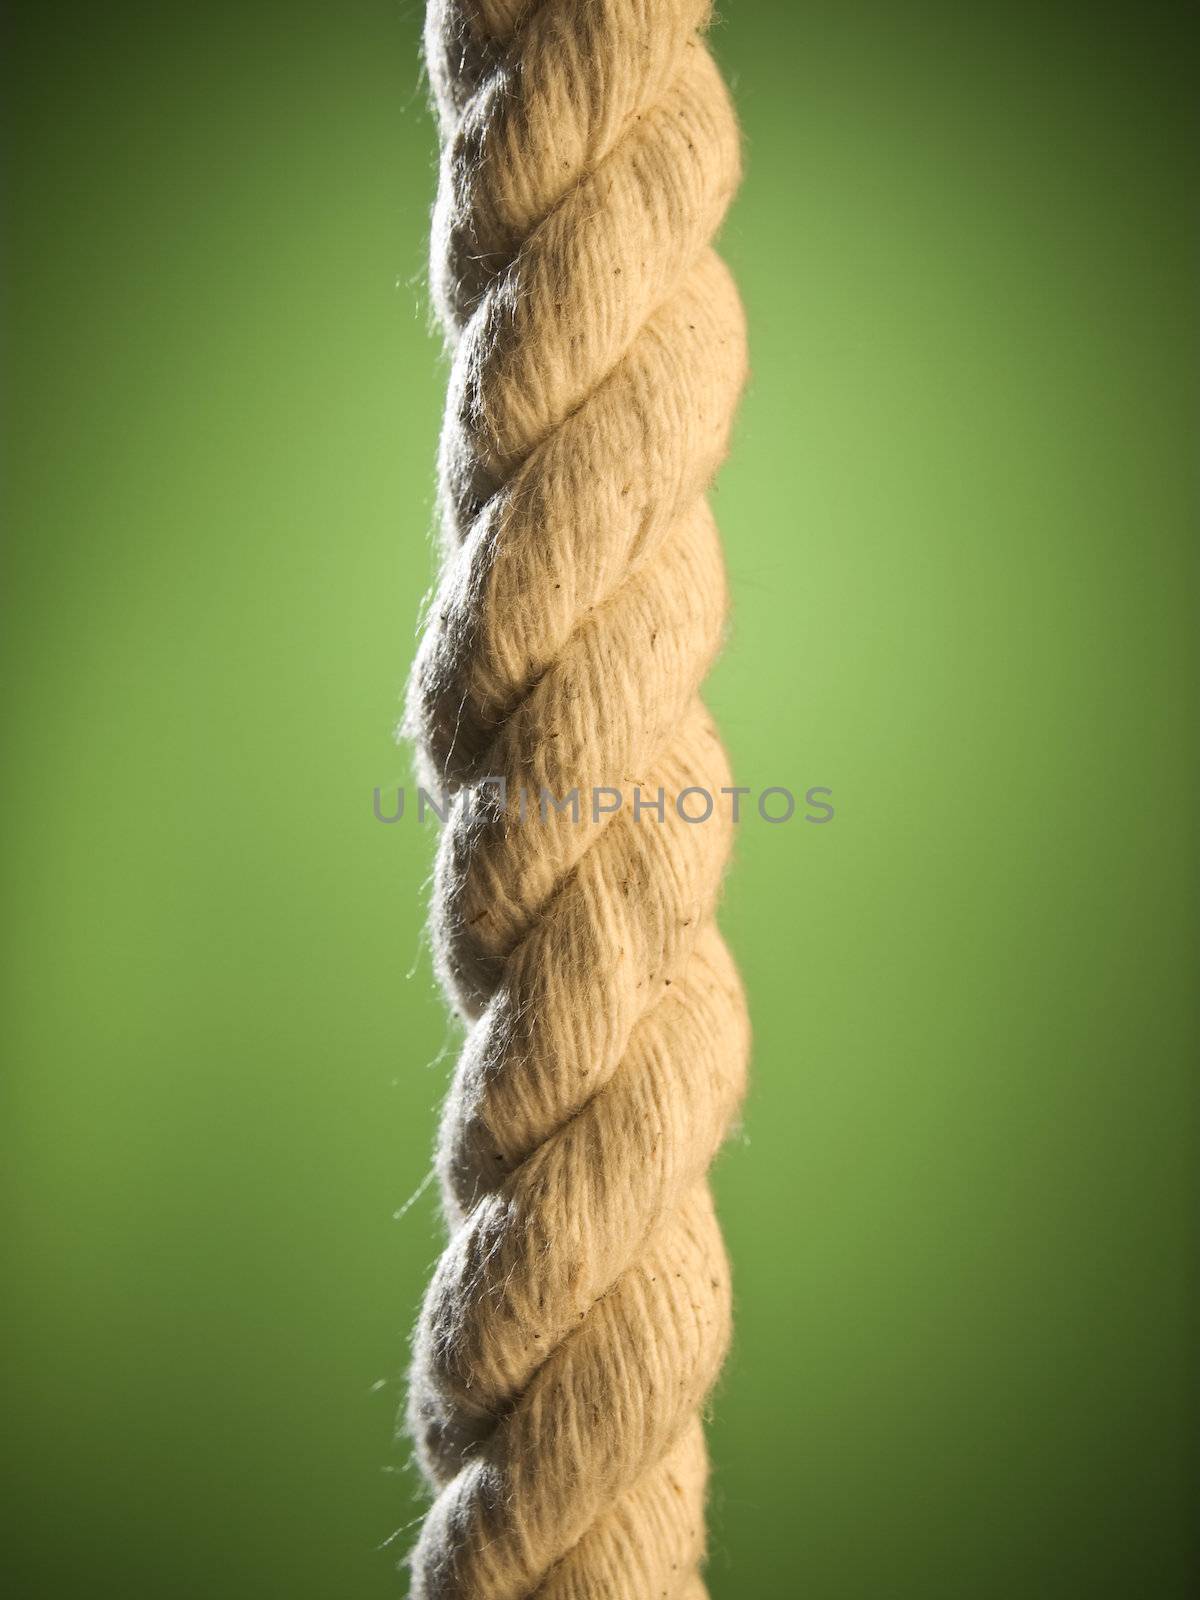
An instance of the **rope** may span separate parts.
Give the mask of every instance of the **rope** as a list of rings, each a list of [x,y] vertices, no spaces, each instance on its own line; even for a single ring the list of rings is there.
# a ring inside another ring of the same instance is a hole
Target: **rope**
[[[698,1600],[707,1460],[699,1413],[729,1339],[730,1279],[705,1174],[742,1093],[748,1038],[741,987],[713,919],[731,828],[722,805],[700,826],[671,802],[688,786],[716,795],[732,778],[698,688],[720,644],[727,599],[719,541],[703,491],[724,454],[746,364],[741,306],[727,271],[709,246],[739,179],[738,136],[729,100],[702,37],[707,0],[432,0],[425,41],[443,141],[433,232],[433,290],[454,358],[439,462],[445,564],[411,682],[409,716],[427,780],[459,791],[440,843],[432,911],[439,976],[469,1028],[443,1117],[438,1162],[450,1238],[427,1294],[415,1340],[408,1420],[435,1497],[412,1558],[414,1596],[479,1600]],[[538,802],[581,788],[578,817]],[[520,789],[533,799],[523,822],[514,807]],[[593,786],[620,793],[596,806]]]

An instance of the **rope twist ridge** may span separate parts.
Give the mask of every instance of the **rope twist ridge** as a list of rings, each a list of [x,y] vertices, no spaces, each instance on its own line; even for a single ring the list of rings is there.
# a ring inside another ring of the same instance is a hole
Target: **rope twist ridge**
[[[740,983],[713,917],[731,834],[720,805],[701,826],[684,820],[669,799],[661,817],[633,814],[632,795],[729,786],[727,760],[698,690],[720,643],[727,607],[722,556],[704,490],[724,455],[746,364],[741,302],[711,243],[739,179],[738,128],[704,38],[708,0],[432,0],[425,46],[443,136],[431,273],[453,361],[439,464],[445,563],[411,681],[408,719],[428,781],[460,791],[439,842],[432,917],[439,976],[469,1029],[444,1113],[437,1160],[450,1237],[427,1294],[415,1339],[408,1422],[435,1496],[410,1561],[418,1600],[701,1600],[707,1458],[699,1414],[729,1342],[730,1278],[705,1174],[741,1097],[749,1037]],[[516,821],[510,797],[582,787],[582,810]],[[594,786],[620,791],[621,808],[598,814],[586,803]]]

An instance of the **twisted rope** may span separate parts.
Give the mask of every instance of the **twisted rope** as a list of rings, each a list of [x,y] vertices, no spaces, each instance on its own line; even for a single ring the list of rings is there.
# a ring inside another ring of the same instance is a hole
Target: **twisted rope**
[[[703,491],[724,454],[746,363],[741,304],[710,242],[739,179],[737,125],[703,39],[708,0],[432,0],[425,41],[444,145],[433,239],[434,292],[454,358],[439,462],[446,563],[411,683],[409,718],[429,781],[461,790],[438,849],[433,915],[440,978],[470,1027],[442,1123],[438,1163],[451,1238],[428,1291],[416,1337],[408,1420],[435,1497],[412,1558],[415,1595],[433,1600],[637,1600],[701,1596],[706,1452],[698,1412],[724,1358],[730,1319],[728,1269],[705,1175],[741,1094],[748,1036],[740,985],[713,918],[730,836],[723,806],[701,826],[681,818],[671,799],[691,785],[715,794],[731,782],[722,747],[697,692],[720,642],[726,603],[721,549]],[[582,812],[513,817],[517,791],[561,797],[582,784]],[[587,802],[593,785],[621,791],[621,809],[596,813]],[[651,798],[664,788],[664,815],[633,814],[633,788]]]

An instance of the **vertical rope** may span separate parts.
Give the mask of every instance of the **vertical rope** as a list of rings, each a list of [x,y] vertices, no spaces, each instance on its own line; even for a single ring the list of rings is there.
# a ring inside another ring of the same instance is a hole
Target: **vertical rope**
[[[425,1301],[416,1339],[408,1418],[435,1497],[412,1558],[416,1596],[478,1600],[640,1600],[700,1596],[706,1457],[699,1412],[728,1345],[729,1274],[705,1175],[742,1091],[748,1036],[740,985],[713,918],[731,830],[724,804],[702,823],[687,821],[673,802],[689,786],[714,795],[731,781],[721,745],[697,691],[719,645],[727,601],[719,541],[703,491],[724,454],[746,363],[741,308],[728,273],[709,246],[739,179],[737,125],[703,37],[707,0],[432,0],[425,42],[444,146],[433,236],[433,288],[454,359],[440,457],[445,566],[412,679],[409,717],[429,781],[461,790],[440,845],[432,915],[440,976],[469,1029],[443,1119],[438,1160],[450,1237]],[[562,801],[577,788],[579,814],[538,807],[543,792]]]

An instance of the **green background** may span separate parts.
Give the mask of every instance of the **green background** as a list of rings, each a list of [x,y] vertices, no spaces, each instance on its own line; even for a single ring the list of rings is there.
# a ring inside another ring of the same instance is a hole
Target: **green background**
[[[1182,1598],[1197,1580],[1197,1170],[1195,537],[1197,58],[1186,5],[728,4],[714,41],[745,121],[747,177],[723,237],[749,307],[754,375],[716,500],[732,572],[734,628],[710,690],[743,784],[833,787],[832,825],[742,826],[723,921],[746,975],[757,1033],[750,1103],[716,1178],[736,1275],[737,1345],[714,1401],[713,1596]],[[7,1533],[3,1566],[20,1596],[382,1597],[403,1592],[395,1570],[421,1506],[404,1450],[390,1442],[408,1334],[440,1237],[431,1191],[393,1220],[426,1175],[435,1115],[455,1050],[420,933],[433,830],[374,822],[371,790],[410,778],[391,736],[432,560],[432,468],[444,375],[422,285],[435,144],[418,63],[419,8],[387,0],[158,6],[117,3],[10,8],[6,174],[5,995]]]

